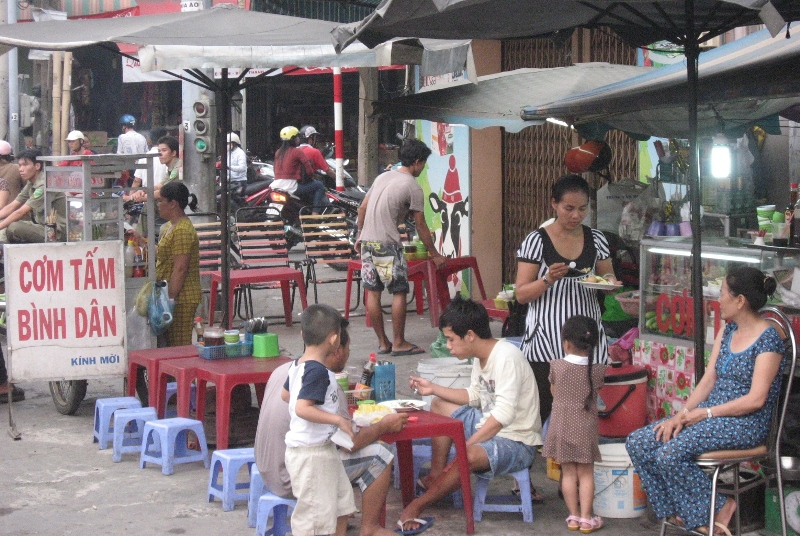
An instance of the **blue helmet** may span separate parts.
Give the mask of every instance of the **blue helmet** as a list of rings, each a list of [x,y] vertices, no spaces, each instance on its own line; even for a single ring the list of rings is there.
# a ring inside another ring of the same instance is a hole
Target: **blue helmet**
[[[135,116],[133,116],[129,114],[124,114],[120,119],[120,124],[124,126],[131,127],[131,128],[135,126],[136,121],[134,117]]]

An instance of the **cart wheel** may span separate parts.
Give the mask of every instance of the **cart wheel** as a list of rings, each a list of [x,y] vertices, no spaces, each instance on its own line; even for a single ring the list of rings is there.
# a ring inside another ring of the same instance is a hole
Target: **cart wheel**
[[[49,386],[54,405],[59,413],[65,415],[73,415],[79,408],[86,395],[87,389],[87,380],[71,380],[69,381],[57,381],[49,382]]]

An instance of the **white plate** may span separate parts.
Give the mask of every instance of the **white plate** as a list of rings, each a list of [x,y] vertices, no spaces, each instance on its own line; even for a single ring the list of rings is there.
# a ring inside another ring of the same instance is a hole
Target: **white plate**
[[[617,284],[599,283],[594,283],[582,281],[577,281],[581,286],[592,289],[603,290],[612,290],[621,287],[622,283]]]
[[[423,409],[425,405],[423,401],[411,399],[404,399],[400,400],[383,401],[378,404],[388,407],[397,411],[410,411]]]

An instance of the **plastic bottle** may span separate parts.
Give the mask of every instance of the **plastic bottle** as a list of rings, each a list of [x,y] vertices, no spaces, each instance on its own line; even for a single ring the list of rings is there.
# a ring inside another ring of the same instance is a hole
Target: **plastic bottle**
[[[199,345],[204,343],[204,327],[202,321],[202,317],[196,317],[194,320],[194,328],[196,335],[196,341]]]
[[[369,387],[371,383],[372,377],[374,373],[375,368],[377,364],[377,356],[375,353],[371,353],[369,357],[368,361],[365,362],[359,382],[363,387]]]
[[[133,276],[133,267],[135,255],[135,251],[132,240],[129,240],[125,249],[124,252],[125,276],[129,278]]]

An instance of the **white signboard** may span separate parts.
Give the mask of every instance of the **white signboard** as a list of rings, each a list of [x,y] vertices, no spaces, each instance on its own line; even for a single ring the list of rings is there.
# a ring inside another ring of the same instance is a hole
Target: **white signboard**
[[[6,281],[14,283],[7,285],[7,311],[10,378],[12,382],[39,380],[75,380],[99,377],[125,375],[127,365],[125,319],[125,288],[122,241],[4,245]]]

